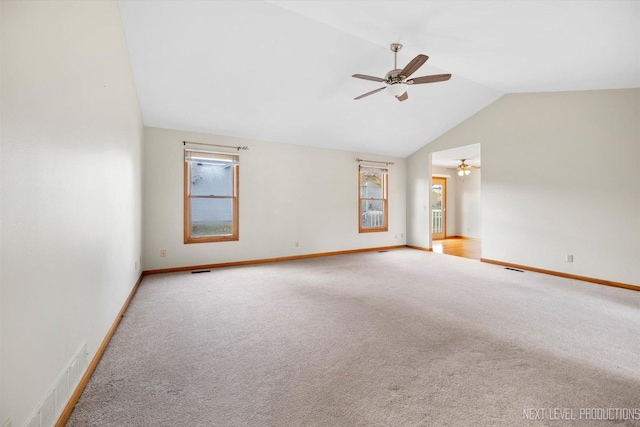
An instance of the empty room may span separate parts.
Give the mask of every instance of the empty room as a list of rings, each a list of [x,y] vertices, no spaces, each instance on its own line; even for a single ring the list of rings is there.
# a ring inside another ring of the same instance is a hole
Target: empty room
[[[310,1],[0,0],[0,427],[109,426],[640,426],[640,21],[640,1]]]

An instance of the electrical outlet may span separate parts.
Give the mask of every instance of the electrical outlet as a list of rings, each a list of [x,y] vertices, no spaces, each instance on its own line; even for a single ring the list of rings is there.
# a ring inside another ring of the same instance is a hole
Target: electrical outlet
[[[135,261],[135,270],[138,270],[138,261]]]
[[[294,247],[299,247],[299,241],[295,241],[294,245],[296,246]]]
[[[404,233],[401,233],[401,238],[404,238]]]
[[[160,257],[166,257],[166,250],[164,249],[163,248],[160,252]]]
[[[573,262],[573,254],[567,254],[566,257],[566,262]]]

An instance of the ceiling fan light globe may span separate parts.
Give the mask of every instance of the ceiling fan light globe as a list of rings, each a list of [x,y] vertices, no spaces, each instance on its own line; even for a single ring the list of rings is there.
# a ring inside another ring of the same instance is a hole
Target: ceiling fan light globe
[[[464,176],[464,171],[462,170],[458,170],[457,174],[460,176]]]
[[[464,172],[465,175],[469,175],[470,174],[470,170],[468,169],[467,168]]]
[[[404,94],[407,90],[407,85],[404,83],[394,83],[396,84],[392,84],[387,87],[387,91],[390,95],[395,97]]]

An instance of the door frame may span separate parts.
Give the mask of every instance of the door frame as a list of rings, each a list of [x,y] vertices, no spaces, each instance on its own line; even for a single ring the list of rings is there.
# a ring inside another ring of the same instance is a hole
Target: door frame
[[[433,211],[432,206],[430,206],[431,212],[431,222],[430,226],[431,232],[431,240],[441,240],[446,239],[446,229],[447,195],[447,181],[446,177],[436,176],[432,176],[432,182],[431,193],[433,190],[433,185],[437,183],[442,185],[443,190],[442,197],[442,233],[433,233]]]

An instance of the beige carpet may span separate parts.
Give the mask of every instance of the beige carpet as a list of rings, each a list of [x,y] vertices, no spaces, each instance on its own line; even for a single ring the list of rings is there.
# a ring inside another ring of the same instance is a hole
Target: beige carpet
[[[182,273],[146,276],[70,419],[69,426],[559,426],[640,425],[640,293],[533,273],[514,271],[468,259],[407,249],[211,270],[201,274]],[[588,410],[591,418],[616,418],[610,421],[585,419]],[[560,416],[578,418],[563,422]]]

